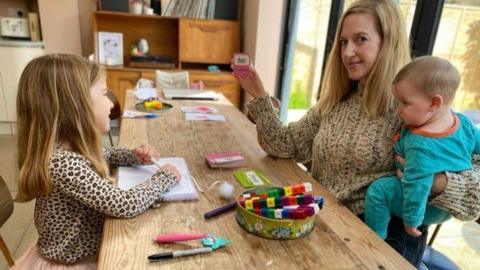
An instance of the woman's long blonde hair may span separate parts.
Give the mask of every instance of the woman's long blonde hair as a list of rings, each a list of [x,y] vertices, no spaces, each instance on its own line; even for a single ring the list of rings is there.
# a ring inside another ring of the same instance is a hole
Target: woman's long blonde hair
[[[19,189],[17,200],[26,201],[48,194],[52,189],[49,173],[49,160],[55,145],[68,145],[71,150],[83,156],[90,161],[95,171],[103,177],[108,177],[108,169],[103,156],[100,135],[91,106],[90,88],[104,73],[100,66],[78,56],[63,54],[52,54],[33,59],[25,68],[20,79],[17,97],[17,141],[19,176]]]
[[[328,114],[340,101],[351,93],[353,81],[349,79],[347,71],[342,62],[339,43],[343,22],[348,15],[362,13],[367,13],[373,15],[376,21],[377,30],[381,36],[382,44],[375,63],[363,87],[363,106],[369,117],[376,118],[393,109],[394,105],[394,98],[391,91],[393,79],[396,73],[406,64],[411,61],[409,47],[404,20],[398,6],[390,0],[359,0],[352,3],[344,13],[341,18],[336,33],[332,49],[329,55],[321,88],[320,100],[317,104],[319,110],[322,115]]]

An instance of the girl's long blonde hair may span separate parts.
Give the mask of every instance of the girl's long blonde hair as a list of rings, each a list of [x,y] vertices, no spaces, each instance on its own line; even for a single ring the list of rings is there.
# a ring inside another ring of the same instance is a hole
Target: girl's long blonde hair
[[[17,141],[19,176],[19,189],[17,200],[26,201],[48,194],[52,189],[49,173],[49,160],[55,145],[67,145],[73,151],[83,156],[92,163],[93,169],[103,177],[108,177],[108,169],[103,156],[100,135],[91,106],[90,88],[104,73],[100,66],[78,56],[63,54],[52,54],[33,59],[25,68],[20,79],[17,97]]]
[[[344,13],[341,18],[336,33],[332,49],[329,55],[321,88],[320,100],[317,104],[319,112],[323,115],[329,114],[340,101],[351,93],[353,81],[349,79],[347,71],[342,62],[339,43],[339,40],[344,20],[348,15],[362,13],[367,13],[373,15],[376,21],[377,30],[381,36],[382,44],[375,63],[369,74],[363,89],[363,105],[365,110],[370,118],[376,118],[386,113],[394,108],[394,98],[391,91],[393,79],[396,73],[406,64],[411,61],[409,46],[403,18],[398,6],[390,0],[359,0],[352,3]]]

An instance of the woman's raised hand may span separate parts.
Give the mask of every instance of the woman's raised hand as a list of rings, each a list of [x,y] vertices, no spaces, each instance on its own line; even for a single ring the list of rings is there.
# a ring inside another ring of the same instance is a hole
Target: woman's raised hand
[[[268,96],[258,75],[255,70],[251,67],[250,66],[248,72],[238,73],[234,72],[232,73],[238,80],[242,88],[254,97],[263,97]]]

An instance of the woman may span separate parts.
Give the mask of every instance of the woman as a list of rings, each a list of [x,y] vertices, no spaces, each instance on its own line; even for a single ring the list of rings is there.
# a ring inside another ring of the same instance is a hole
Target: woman
[[[311,173],[314,178],[357,215],[362,215],[365,191],[374,179],[393,173],[393,149],[391,140],[403,124],[394,111],[394,99],[391,91],[393,78],[397,71],[411,60],[404,23],[398,7],[390,0],[361,0],[353,2],[342,16],[328,60],[321,90],[320,100],[302,119],[283,127],[275,113],[269,98],[253,68],[248,75],[237,77],[242,87],[255,98],[247,106],[256,123],[259,142],[265,151],[274,156],[294,159],[299,162],[312,161]],[[443,192],[430,203],[448,211],[458,218],[465,219],[472,219],[479,213],[478,198],[478,182],[475,174],[448,174],[448,186],[444,174],[438,175],[435,187]],[[424,237],[414,238],[404,234],[402,220],[394,219],[391,223],[391,232],[387,241],[408,260],[414,265],[419,265],[426,241],[426,226],[422,227]],[[467,193],[455,187],[461,181],[468,182],[474,192]]]

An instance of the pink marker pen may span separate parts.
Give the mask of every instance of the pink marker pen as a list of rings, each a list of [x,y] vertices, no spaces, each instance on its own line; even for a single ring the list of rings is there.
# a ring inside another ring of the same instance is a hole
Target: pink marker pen
[[[155,242],[160,243],[168,243],[186,241],[200,239],[206,238],[209,235],[205,233],[201,234],[190,234],[178,233],[174,233],[172,234],[161,234],[156,236],[154,240]]]

